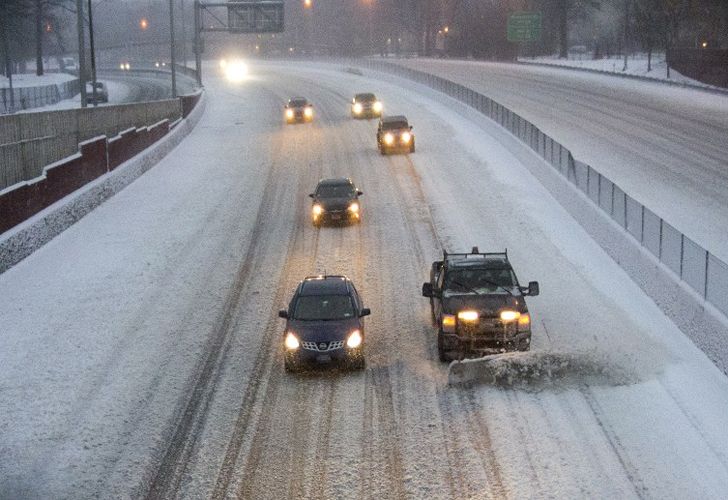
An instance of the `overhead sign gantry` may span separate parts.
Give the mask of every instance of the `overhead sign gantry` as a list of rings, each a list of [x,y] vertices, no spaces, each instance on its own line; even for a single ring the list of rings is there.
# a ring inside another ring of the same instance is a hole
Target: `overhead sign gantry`
[[[202,86],[201,69],[201,58],[203,50],[202,32],[224,32],[240,34],[246,34],[279,33],[284,31],[284,2],[280,0],[232,0],[225,2],[204,2],[195,0],[194,7],[195,41],[194,45],[196,60],[197,83]],[[220,15],[223,8],[227,11],[227,17]]]

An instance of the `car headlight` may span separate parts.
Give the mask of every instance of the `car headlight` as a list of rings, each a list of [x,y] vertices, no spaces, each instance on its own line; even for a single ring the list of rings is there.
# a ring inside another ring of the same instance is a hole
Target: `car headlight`
[[[401,135],[401,139],[403,143],[409,143],[411,139],[411,133],[407,132],[403,132]]]
[[[500,312],[500,319],[505,322],[511,322],[520,318],[521,314],[519,312],[511,310],[505,310]]]
[[[125,69],[128,70],[130,70],[130,64],[128,63],[125,64]]]
[[[348,337],[346,343],[348,348],[356,348],[360,346],[363,340],[361,334],[359,330],[354,330]]]
[[[219,64],[220,68],[225,69],[227,65],[227,63],[226,59],[221,59],[219,62]]]
[[[353,213],[358,213],[359,209],[359,206],[357,202],[354,202],[349,205],[348,210]]]
[[[355,114],[359,114],[362,112],[363,108],[361,104],[359,103],[355,103],[353,107],[353,110]]]
[[[292,119],[294,117],[294,113],[292,109],[287,109],[286,112],[286,116],[288,119]]]
[[[459,321],[468,322],[474,322],[478,321],[479,317],[478,311],[470,310],[459,311],[457,316]]]
[[[448,314],[444,314],[442,317],[442,331],[451,333],[454,332],[456,328],[456,316]]]
[[[235,60],[225,64],[224,69],[226,78],[232,82],[238,83],[244,80],[248,73],[248,67],[244,62],[239,60]]]
[[[381,112],[383,108],[382,104],[380,101],[376,101],[373,105],[373,110],[376,112]]]
[[[389,133],[386,133],[384,136],[384,140],[385,144],[389,145],[393,144],[394,140],[394,138],[393,134]]]
[[[324,211],[322,206],[318,204],[314,204],[312,208],[312,212],[314,216],[318,216],[322,214],[323,212]]]
[[[285,344],[286,349],[291,350],[295,350],[299,348],[300,347],[300,343],[296,336],[291,332],[286,333]]]
[[[304,111],[304,113],[305,117],[309,118],[312,117],[313,113],[313,109],[310,107],[306,107]]]

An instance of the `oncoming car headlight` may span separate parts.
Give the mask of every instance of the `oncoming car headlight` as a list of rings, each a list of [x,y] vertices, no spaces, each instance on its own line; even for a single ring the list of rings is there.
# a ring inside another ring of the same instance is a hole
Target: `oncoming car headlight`
[[[359,209],[359,206],[357,202],[354,202],[349,205],[348,210],[353,213],[358,213]]]
[[[393,144],[394,140],[394,138],[393,134],[389,133],[386,133],[384,136],[384,140],[385,144],[389,145]]]
[[[409,132],[403,132],[401,135],[401,139],[403,143],[409,143],[411,139],[411,133]]]
[[[353,110],[355,114],[360,114],[363,110],[361,103],[355,103],[353,107]]]
[[[455,315],[445,314],[442,317],[442,328],[443,332],[451,333],[455,331],[456,327],[456,319]]]
[[[505,322],[511,322],[520,318],[521,314],[519,312],[511,310],[505,310],[500,312],[500,319]]]
[[[383,108],[383,106],[381,102],[380,101],[376,101],[373,105],[373,110],[376,112],[381,112]]]
[[[287,109],[285,113],[286,114],[286,118],[291,119],[294,117],[294,111],[291,109]]]
[[[312,117],[313,113],[313,109],[310,107],[306,107],[304,111],[304,113],[305,117],[309,118]]]
[[[530,319],[530,314],[526,313],[520,315],[518,319],[518,323],[519,327],[527,329],[530,327],[531,317]]]
[[[239,82],[243,81],[246,77],[248,73],[248,67],[244,62],[239,60],[227,62],[223,68],[227,79],[232,82]]]
[[[359,330],[354,330],[348,337],[346,343],[348,348],[356,348],[360,346],[362,342],[362,338],[361,334]]]
[[[478,321],[479,315],[477,311],[471,310],[465,310],[459,312],[457,316],[460,321],[467,322],[473,322]]]
[[[314,204],[312,208],[312,212],[314,216],[318,216],[322,214],[323,212],[324,211],[322,206],[318,204]]]
[[[291,332],[286,333],[285,343],[285,347],[289,350],[295,350],[299,348],[300,347],[300,343],[296,336]]]

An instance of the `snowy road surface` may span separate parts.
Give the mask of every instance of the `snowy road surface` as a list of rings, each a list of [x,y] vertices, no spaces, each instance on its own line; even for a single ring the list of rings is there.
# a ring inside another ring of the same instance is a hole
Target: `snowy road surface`
[[[467,114],[459,104],[437,95],[346,73],[335,66],[255,64],[247,81],[234,86],[207,73],[208,103],[204,117],[189,137],[156,167],[7,273],[0,275],[0,498],[503,498],[722,498],[728,490],[728,380],[657,308],[508,151],[491,137],[493,123]],[[542,294],[528,301],[534,320],[534,344],[524,363],[531,368],[516,386],[447,387],[447,367],[438,361],[427,301],[419,290],[441,248],[460,250],[474,246],[497,252],[506,247],[521,281],[540,280]],[[367,319],[366,371],[286,375],[282,365],[282,321],[276,315],[303,276],[321,272],[349,274],[373,315]],[[350,97],[361,90],[377,92],[389,113],[405,113],[416,128],[417,154],[381,157],[374,146],[375,121],[353,121],[347,112]],[[351,176],[362,191],[363,222],[355,227],[315,229],[310,222],[308,194],[320,177]],[[312,124],[284,126],[281,105],[292,95],[305,95],[315,104],[316,116]],[[551,375],[539,369],[544,358],[563,360]]]
[[[397,63],[444,77],[483,93],[516,112],[569,149],[576,158],[594,167],[643,204],[722,260],[728,263],[728,240],[724,230],[728,225],[728,97],[697,90],[562,69],[509,64],[421,59],[402,59]]]

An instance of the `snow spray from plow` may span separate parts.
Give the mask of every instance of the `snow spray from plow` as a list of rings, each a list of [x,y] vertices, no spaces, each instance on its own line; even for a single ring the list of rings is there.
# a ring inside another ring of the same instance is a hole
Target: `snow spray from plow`
[[[640,378],[634,370],[607,361],[600,357],[587,353],[568,353],[543,351],[541,352],[521,352],[498,354],[482,358],[454,361],[450,364],[448,372],[448,384],[453,385],[476,383],[491,384],[497,386],[536,390],[547,388],[575,386],[587,383],[591,385],[628,385],[638,382]]]

